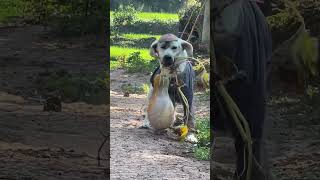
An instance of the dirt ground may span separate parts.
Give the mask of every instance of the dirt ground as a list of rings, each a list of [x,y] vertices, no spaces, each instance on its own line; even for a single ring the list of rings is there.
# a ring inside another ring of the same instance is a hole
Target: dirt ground
[[[105,128],[109,118],[109,112],[106,105],[89,105],[81,102],[75,103],[63,104],[62,112],[43,112],[43,103],[33,100],[44,98],[37,90],[38,86],[35,81],[38,75],[45,71],[52,71],[63,68],[73,73],[80,72],[90,73],[105,70],[105,50],[95,37],[79,39],[61,39],[47,35],[41,26],[0,28],[0,179],[97,179],[107,179],[107,174],[111,172],[111,179],[209,179],[210,175],[210,166],[208,161],[199,161],[193,157],[191,144],[178,142],[165,135],[155,135],[152,131],[138,128],[142,123],[142,106],[145,102],[146,95],[138,95],[132,94],[128,97],[124,97],[120,87],[122,83],[135,82],[147,83],[148,75],[142,74],[127,74],[120,70],[111,72],[111,102],[110,141],[111,167],[109,172],[106,159],[101,161],[102,166],[98,166],[96,158],[98,149],[103,139],[100,130],[107,133]],[[273,174],[278,180],[320,180],[320,123],[320,110],[319,101],[312,103],[305,101],[304,97],[284,92],[273,94],[268,103],[267,125],[268,149],[272,158],[270,163]],[[215,160],[211,174],[218,179],[231,179],[235,157],[231,138],[220,136],[216,146]],[[208,116],[209,110],[208,101],[200,101],[196,99],[196,117]],[[101,157],[105,158],[109,147],[104,147]]]
[[[143,122],[143,105],[146,104],[146,95],[142,95],[132,94],[128,97],[124,97],[124,94],[121,89],[122,84],[133,82],[138,83],[148,83],[149,75],[137,74],[126,74],[121,70],[111,71],[110,113],[111,119],[110,131],[111,145],[110,153],[111,155],[110,163],[111,179],[210,179],[210,165],[209,161],[201,161],[194,158],[192,152],[192,145],[188,143],[180,143],[172,138],[170,135],[157,135],[150,129],[139,129]],[[209,101],[201,102],[196,98],[195,103],[197,108],[195,113],[197,117],[201,117],[208,116],[209,112]]]
[[[312,103],[307,101],[304,96],[286,92],[273,92],[268,101],[267,112],[267,116],[265,126],[266,147],[269,158],[268,165],[275,180],[301,180],[305,179],[310,180],[316,180],[320,178],[320,118],[319,99],[315,102]],[[216,167],[218,173],[213,172],[215,179],[232,179],[232,173],[235,161],[233,141],[230,135],[222,133],[217,133],[215,147],[213,155],[215,160],[218,164],[211,167]]]
[[[98,44],[93,43],[98,41],[92,36],[90,42],[86,39],[62,39],[49,35],[41,26],[29,26],[25,27],[0,27],[0,144],[0,179],[47,179],[106,179],[109,172],[106,158],[107,146],[103,149],[101,155],[103,159],[98,167],[97,156],[98,149],[104,138],[98,130],[106,133],[106,124],[109,118],[109,112],[106,105],[90,105],[83,103],[62,104],[62,112],[43,112],[43,104],[35,99],[42,99],[43,95],[37,91],[38,87],[36,80],[40,73],[60,69],[64,69],[71,73],[78,72],[91,73],[89,72],[103,71],[105,61],[104,48]]]

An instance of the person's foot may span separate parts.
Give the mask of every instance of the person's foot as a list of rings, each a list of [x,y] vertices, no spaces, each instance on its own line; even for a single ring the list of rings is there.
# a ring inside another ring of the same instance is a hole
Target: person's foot
[[[195,143],[193,144],[198,143],[198,139],[196,137],[194,133],[188,133],[188,134],[185,139],[186,142]]]

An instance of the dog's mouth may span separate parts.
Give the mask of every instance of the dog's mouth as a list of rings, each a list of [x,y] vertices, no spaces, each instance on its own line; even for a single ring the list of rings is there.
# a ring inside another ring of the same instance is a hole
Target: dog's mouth
[[[170,68],[174,66],[174,63],[165,63],[163,62],[161,63],[163,68]]]
[[[164,67],[169,67],[173,65],[174,65],[174,57],[173,57],[169,55],[165,55],[162,59],[162,61],[161,62]]]

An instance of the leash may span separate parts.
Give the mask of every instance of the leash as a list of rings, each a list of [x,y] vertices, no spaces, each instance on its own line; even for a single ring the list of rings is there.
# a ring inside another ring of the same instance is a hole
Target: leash
[[[188,100],[182,91],[181,88],[185,86],[185,84],[183,81],[180,85],[179,81],[177,68],[178,68],[180,64],[187,62],[187,63],[191,61],[187,61],[186,58],[178,57],[176,57],[176,61],[177,60],[170,69],[174,76],[175,80],[175,84],[174,84],[176,87],[180,96],[178,97],[180,97],[182,101],[185,106],[186,110],[186,121],[184,121],[184,126],[187,126],[189,119],[190,114],[191,116],[189,109],[189,104]]]

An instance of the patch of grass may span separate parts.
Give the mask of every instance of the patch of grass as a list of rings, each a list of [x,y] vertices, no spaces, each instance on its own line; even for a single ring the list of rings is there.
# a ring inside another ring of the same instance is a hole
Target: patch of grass
[[[139,34],[129,33],[127,34],[122,34],[121,36],[128,39],[135,39],[133,40],[140,39],[151,38],[153,37],[157,39],[159,39],[161,35],[157,35],[145,34]]]
[[[206,119],[198,119],[196,122],[196,128],[198,132],[196,135],[198,139],[199,142],[198,142],[196,147],[194,149],[194,153],[195,157],[201,160],[209,160],[210,158],[210,122],[208,118],[204,118]]]
[[[158,34],[173,33],[177,33],[179,30],[179,23],[171,21],[147,21],[137,20],[135,23],[124,26],[120,26],[118,29],[118,32],[124,33],[128,33],[145,34],[143,33],[152,34]]]
[[[154,59],[150,61],[145,61],[147,60],[143,59],[140,52],[135,52],[131,54],[130,55],[127,60],[127,64],[125,68],[129,73],[137,73],[137,72],[142,73],[151,72],[154,68],[155,70],[156,62],[158,62]]]
[[[155,21],[153,20],[162,21],[173,21],[178,22],[179,20],[178,14],[168,13],[161,13],[145,12],[141,12],[137,14],[137,18],[144,21]]]
[[[202,160],[209,160],[210,158],[210,148],[208,147],[198,147],[194,149],[194,154],[197,159]]]
[[[7,22],[7,20],[11,17],[16,17],[21,16],[23,15],[23,11],[22,11],[24,4],[25,3],[21,0],[1,0],[0,3],[0,22]]]
[[[151,72],[156,68],[157,64],[157,60],[155,59],[146,59],[142,58],[141,53],[142,52],[137,51],[132,53],[128,55],[111,56],[111,61],[110,65],[111,70],[115,70],[116,69],[121,68],[125,69],[128,73],[146,73]]]
[[[171,21],[178,22],[179,20],[178,14],[170,13],[165,13],[147,12],[139,12],[141,13],[137,13],[137,18],[138,20],[147,22],[156,20],[159,21]],[[114,17],[114,11],[111,11],[110,14],[111,19],[115,18]]]
[[[44,93],[51,92],[58,92],[64,102],[73,102],[82,101],[91,104],[105,104],[106,102],[108,92],[107,91],[107,87],[108,77],[103,73],[97,74],[99,73],[89,74],[71,74],[64,70],[60,70],[58,71],[49,73],[48,75],[39,75],[39,79],[37,81],[39,85],[39,90]]]
[[[209,101],[210,99],[210,89],[206,89],[205,91],[198,94],[200,101]]]
[[[156,36],[145,34],[122,34],[120,35],[115,35],[110,37],[110,46],[123,47],[127,47],[125,48],[131,47],[139,49],[149,49],[150,46],[152,42],[159,38],[159,35],[154,35]]]
[[[144,94],[148,93],[149,89],[149,86],[146,84],[141,84],[133,83],[135,84],[128,83],[130,84],[123,84],[121,87],[121,88],[124,93],[135,94]]]
[[[116,61],[112,60],[111,62],[110,60],[110,70],[115,70],[119,68],[120,66],[118,61]]]
[[[149,54],[149,49],[143,49],[133,48],[123,47],[115,46],[111,46],[110,49],[110,53],[111,57],[127,56],[127,57],[131,54],[135,52],[140,52],[140,56],[144,59],[152,59],[152,58]]]

